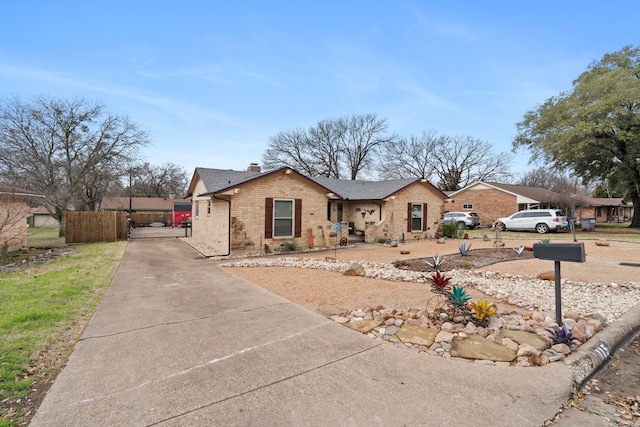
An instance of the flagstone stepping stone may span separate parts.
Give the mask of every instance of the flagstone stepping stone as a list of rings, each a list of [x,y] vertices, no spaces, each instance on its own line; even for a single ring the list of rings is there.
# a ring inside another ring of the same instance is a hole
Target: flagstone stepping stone
[[[517,330],[502,329],[500,334],[504,337],[509,338],[519,344],[528,344],[534,347],[539,351],[543,351],[550,347],[550,343],[542,337],[535,333],[525,331]]]
[[[345,323],[344,325],[350,328],[359,332],[367,334],[368,333],[377,327],[383,324],[384,322],[380,320],[364,320],[360,321],[357,321]]]
[[[476,335],[471,335],[466,337],[461,337],[457,336],[453,338],[450,354],[453,357],[459,357],[469,359],[490,360],[498,362],[511,362],[516,358],[517,352],[512,349]]]
[[[431,346],[434,341],[438,331],[434,329],[407,324],[404,324],[396,334],[396,335],[402,342],[414,344],[418,345]]]

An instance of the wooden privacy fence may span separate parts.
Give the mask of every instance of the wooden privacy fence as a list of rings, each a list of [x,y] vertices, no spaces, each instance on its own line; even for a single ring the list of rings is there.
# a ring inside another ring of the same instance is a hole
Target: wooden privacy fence
[[[66,229],[66,243],[110,242],[127,239],[127,212],[111,211],[98,212],[88,211],[80,211],[78,212],[67,212],[65,225]]]

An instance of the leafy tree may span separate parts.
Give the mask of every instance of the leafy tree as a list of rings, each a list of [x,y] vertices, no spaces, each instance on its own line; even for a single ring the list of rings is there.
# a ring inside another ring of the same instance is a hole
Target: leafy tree
[[[395,140],[395,136],[388,134],[388,127],[387,120],[379,118],[375,114],[355,115],[334,119],[323,120],[307,130],[298,128],[293,130],[280,132],[269,138],[268,147],[263,156],[263,166],[267,171],[281,167],[290,167],[310,176],[326,176],[334,178],[342,178],[347,176],[354,181],[360,174],[370,170],[375,161],[379,147],[383,144]]]
[[[550,98],[537,108],[526,113],[522,121],[517,125],[518,133],[513,142],[514,149],[525,147],[532,151],[532,161],[544,160],[559,168],[570,168],[587,183],[613,178],[623,183],[634,206],[634,213],[630,227],[640,228],[640,49],[628,46],[619,51],[605,55],[601,60],[593,63],[573,83],[573,89]]]
[[[65,235],[65,218],[68,208],[83,209],[100,199],[119,166],[129,164],[136,157],[138,148],[148,142],[148,136],[126,117],[107,113],[103,105],[89,102],[81,98],[61,99],[39,96],[28,102],[23,102],[16,96],[0,106],[0,174],[6,181],[44,195],[45,206],[58,222],[60,237]]]
[[[399,144],[385,144],[380,158],[381,162],[378,168],[381,175],[386,178],[424,177],[432,181],[437,180],[440,189],[444,191],[455,191],[479,180],[494,181],[502,181],[510,175],[509,167],[512,157],[509,153],[494,153],[491,144],[469,136],[456,136],[438,135],[433,131],[424,132],[419,138],[413,136],[408,140],[401,140]]]

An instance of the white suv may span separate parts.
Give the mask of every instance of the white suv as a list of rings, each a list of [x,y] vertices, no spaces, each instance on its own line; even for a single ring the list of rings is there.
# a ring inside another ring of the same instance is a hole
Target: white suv
[[[494,224],[495,227],[499,227],[501,231],[511,230],[518,231],[532,231],[534,230],[542,234],[552,231],[557,231],[567,229],[568,224],[565,215],[561,210],[549,209],[535,209],[533,210],[525,210],[515,213],[508,217],[498,219]]]

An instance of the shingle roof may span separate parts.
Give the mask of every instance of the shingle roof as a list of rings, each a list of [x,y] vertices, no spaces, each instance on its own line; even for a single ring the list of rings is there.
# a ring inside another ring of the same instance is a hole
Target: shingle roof
[[[196,171],[203,183],[208,193],[214,193],[232,186],[238,185],[260,176],[268,173],[266,172],[254,172],[214,169],[204,168],[198,167]]]
[[[0,194],[6,194],[26,196],[41,196],[41,195],[35,192],[21,188],[4,184],[0,184]]]
[[[402,179],[381,181],[346,180],[322,177],[309,177],[299,174],[301,176],[315,183],[345,200],[381,200],[390,196],[408,186],[421,180],[418,178]],[[201,168],[196,168],[196,172],[205,186],[206,193],[216,193],[275,172],[277,171],[261,172],[254,172]],[[432,186],[435,191],[439,191],[436,187]],[[447,196],[442,193],[443,199]]]
[[[624,207],[629,206],[624,200],[623,198],[601,198],[581,197],[580,200],[583,206],[607,206]]]
[[[496,183],[486,183],[488,184],[506,191],[513,193],[544,203],[552,202],[553,203],[561,202],[563,198],[562,195],[544,188],[536,187],[530,187],[517,185]]]
[[[402,179],[382,181],[346,180],[322,177],[312,177],[310,179],[325,187],[330,189],[344,199],[351,200],[381,200],[388,197],[418,180],[416,178],[408,179]]]

